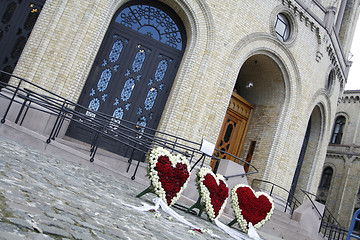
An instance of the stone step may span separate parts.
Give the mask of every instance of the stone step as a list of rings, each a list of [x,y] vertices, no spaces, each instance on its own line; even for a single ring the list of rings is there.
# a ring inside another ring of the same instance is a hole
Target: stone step
[[[269,235],[274,237],[278,237],[279,239],[296,240],[316,240],[325,239],[319,234],[312,234],[302,227],[299,222],[291,219],[291,214],[282,212],[275,208],[274,213],[269,221],[262,227],[258,230],[261,234],[262,232],[264,236]],[[273,238],[268,238],[271,239]]]
[[[82,164],[90,161],[89,151],[90,147],[85,144],[81,144],[75,141],[73,142],[63,139],[58,138],[54,141],[52,141],[48,144],[46,143],[47,137],[16,124],[10,121],[6,121],[4,124],[0,124],[0,133],[1,135],[25,145],[29,146],[49,154],[66,158],[71,159],[75,162]],[[110,174],[119,174],[131,178],[135,169],[137,161],[131,163],[129,172],[125,172],[129,165],[126,159],[101,149],[99,149],[99,153],[96,154],[95,160],[91,166],[95,169],[100,168]],[[141,162],[136,176],[135,181],[144,185],[145,186],[149,186],[149,181],[146,175],[146,164]]]

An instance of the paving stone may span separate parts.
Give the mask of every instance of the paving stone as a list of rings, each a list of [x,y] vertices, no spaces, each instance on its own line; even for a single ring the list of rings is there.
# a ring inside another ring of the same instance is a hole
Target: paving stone
[[[10,233],[2,230],[0,230],[0,239],[3,240],[23,240],[25,239],[25,235],[18,234],[14,233]]]
[[[17,225],[17,226],[21,228],[22,227],[27,228],[32,230],[33,228],[29,223],[28,221],[22,219],[16,218],[7,218],[7,220],[8,220],[12,223]]]
[[[134,197],[140,192],[144,190],[147,186],[142,185],[120,175],[116,177],[107,175],[99,171],[90,170],[86,164],[82,165],[41,153],[30,148],[24,147],[0,136],[0,155],[2,155],[0,164],[6,171],[0,173],[0,225],[0,239],[33,239],[37,240],[56,239],[101,239],[108,240],[127,239],[131,240],[144,239],[165,240],[172,239],[213,239],[209,234],[200,234],[192,232],[188,226],[176,221],[170,221],[168,215],[162,211],[160,218],[155,218],[153,213],[136,211],[123,203],[141,207],[142,203],[152,204],[153,194],[145,195],[141,199]],[[185,213],[179,210],[175,210],[189,221],[203,228],[212,229],[214,233],[224,239],[229,239],[228,235],[221,231],[213,224],[202,218]],[[26,221],[31,220],[38,229],[31,229],[31,224]],[[26,228],[27,232],[21,231]]]
[[[115,240],[117,239],[109,235],[93,230],[92,232],[95,236],[97,239],[104,240]]]
[[[74,224],[75,222],[70,218],[66,216],[50,212],[46,214],[48,215],[48,216],[53,218],[53,220],[60,220],[66,222],[70,224]]]
[[[36,215],[38,215],[42,214],[42,211],[36,207],[31,206],[23,204],[13,203],[15,202],[10,202],[8,203],[10,210],[11,208],[13,209],[20,210],[24,212],[29,213]]]
[[[63,237],[71,237],[71,235],[66,231],[57,227],[49,226],[41,224],[39,226],[41,230],[42,230],[44,234],[49,234],[58,236]]]
[[[101,229],[93,225],[83,221],[80,221],[77,223],[86,228],[89,228],[97,231],[101,231]]]
[[[88,232],[91,231],[87,228],[82,227],[74,225],[70,225],[69,228],[74,231],[81,232]]]
[[[88,240],[95,239],[92,236],[90,232],[71,232],[71,233],[74,238],[74,239],[79,240]]]
[[[16,225],[4,222],[0,222],[0,230],[2,230],[8,232],[17,232],[19,229]]]
[[[52,240],[53,238],[47,235],[39,233],[31,232],[29,232],[24,235],[26,235],[26,239],[37,240]]]

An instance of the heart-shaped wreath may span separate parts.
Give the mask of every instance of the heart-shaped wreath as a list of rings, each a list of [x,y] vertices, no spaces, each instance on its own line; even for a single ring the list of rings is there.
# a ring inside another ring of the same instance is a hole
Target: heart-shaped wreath
[[[231,192],[232,204],[238,224],[243,231],[247,233],[249,223],[251,222],[255,228],[259,228],[267,221],[268,221],[273,213],[274,205],[273,199],[266,193],[262,192],[255,192],[250,186],[242,184],[238,184],[233,188]]]
[[[197,174],[197,183],[199,192],[201,199],[201,203],[205,210],[210,220],[213,221],[221,215],[225,207],[229,193],[228,187],[223,176],[219,174],[214,174],[211,169],[207,168],[201,168]]]
[[[152,149],[147,155],[147,160],[149,161],[148,172],[149,177],[151,182],[151,187],[155,194],[159,196],[169,206],[173,205],[179,199],[187,184],[190,179],[189,177],[190,175],[188,169],[189,163],[185,156],[180,154],[176,155],[171,154],[169,151],[161,147],[157,147]]]

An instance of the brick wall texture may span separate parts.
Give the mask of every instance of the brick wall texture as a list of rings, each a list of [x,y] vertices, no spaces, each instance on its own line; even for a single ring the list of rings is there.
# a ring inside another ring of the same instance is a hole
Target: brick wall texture
[[[231,95],[235,85],[239,86],[241,95],[255,107],[241,156],[245,158],[251,141],[257,141],[252,161],[260,172],[250,177],[249,182],[254,178],[271,181],[288,189],[291,185],[306,131],[310,119],[311,131],[302,169],[299,176],[298,186],[311,192],[316,192],[322,170],[338,99],[343,90],[347,73],[347,53],[343,53],[332,28],[336,21],[331,22],[327,9],[331,7],[339,8],[340,1],[323,1],[323,5],[316,5],[312,1],[278,0],[248,1],[228,0],[224,1],[210,0],[160,0],[164,4],[174,9],[184,23],[187,36],[187,46],[177,73],[158,128],[163,131],[198,142],[204,139],[215,143],[218,137]],[[74,101],[78,99],[112,18],[116,11],[127,1],[123,0],[47,0],[29,39],[14,73]],[[290,39],[283,43],[276,37],[274,25],[278,13],[285,13],[291,24]],[[332,69],[335,73],[330,85],[327,80]],[[254,84],[251,88],[245,88],[248,83]],[[336,10],[333,19],[339,14]]]
[[[330,187],[328,189],[320,188],[318,190],[318,195],[322,196],[322,200],[326,201],[326,206],[332,211],[339,221],[344,227],[349,227],[354,211],[360,207],[359,195],[360,179],[360,166],[359,162],[360,158],[360,117],[359,113],[360,109],[360,90],[349,90],[344,92],[343,97],[339,100],[336,118],[341,116],[345,117],[345,122],[343,130],[343,133],[340,144],[330,144],[327,151],[324,169],[330,167],[333,171]]]

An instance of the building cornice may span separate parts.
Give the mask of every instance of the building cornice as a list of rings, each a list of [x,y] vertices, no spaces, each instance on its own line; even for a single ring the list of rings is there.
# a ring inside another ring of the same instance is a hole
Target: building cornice
[[[346,59],[341,47],[340,42],[338,38],[334,29],[334,25],[333,21],[328,20],[334,18],[328,17],[335,14],[334,9],[327,9],[322,6],[318,1],[312,0],[317,11],[323,14],[322,19],[317,16],[312,10],[301,1],[297,0],[281,0],[283,5],[286,6],[293,12],[295,16],[299,16],[299,20],[305,24],[310,30],[316,34],[317,42],[320,46],[322,43],[327,44],[326,48],[327,54],[335,70],[337,76],[341,85],[344,89],[351,62]],[[316,59],[319,63],[323,55],[319,49],[316,53]],[[320,28],[322,28],[326,33],[322,38]]]
[[[338,99],[338,104],[345,103],[360,103],[360,90],[346,90],[342,96],[342,97]]]
[[[350,158],[350,157],[355,156],[360,156],[360,145],[350,144],[352,145],[338,144],[329,144],[328,147],[327,154],[328,156],[332,156],[336,155],[339,156],[343,156],[345,155]]]

